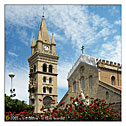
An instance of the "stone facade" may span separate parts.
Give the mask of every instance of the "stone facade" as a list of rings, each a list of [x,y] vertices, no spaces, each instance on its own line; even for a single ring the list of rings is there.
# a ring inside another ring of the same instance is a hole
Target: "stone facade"
[[[59,104],[59,106],[61,102],[65,102],[63,103],[68,104],[70,103],[70,96],[76,97],[81,93],[81,89],[82,90],[85,96],[89,96],[90,97],[104,99],[107,103],[114,102],[115,102],[119,105],[115,105],[114,109],[119,109],[117,110],[121,111],[121,68],[120,64],[113,63],[108,61],[105,62],[103,59],[103,61],[96,59],[96,58],[85,55],[82,54],[72,68],[68,74],[68,90],[64,97],[62,99]],[[84,80],[82,83],[82,79],[84,76]],[[73,85],[77,84],[76,85],[76,86]],[[85,86],[82,86],[83,85]]]
[[[30,72],[29,77],[29,104],[33,105],[35,108],[35,113],[37,113],[41,112],[40,109],[43,105],[50,106],[50,107],[58,105],[57,104],[57,68],[57,64],[59,57],[55,52],[55,48],[56,44],[54,40],[54,34],[52,34],[52,37],[51,42],[50,42],[46,25],[44,17],[42,17],[42,21],[40,27],[37,39],[35,44],[35,42],[34,36],[33,39],[31,49],[31,55],[28,59]],[[55,100],[55,105],[51,104],[52,100]]]

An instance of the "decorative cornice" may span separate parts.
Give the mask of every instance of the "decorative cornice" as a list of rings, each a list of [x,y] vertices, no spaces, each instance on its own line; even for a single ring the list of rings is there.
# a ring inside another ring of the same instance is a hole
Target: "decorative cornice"
[[[98,67],[100,68],[104,68],[113,70],[117,71],[121,71],[121,64],[119,63],[114,62],[106,60],[96,59],[98,60],[97,63]]]
[[[40,56],[44,57],[58,60],[59,59],[59,55],[54,55],[51,53],[47,53],[36,51],[35,53],[28,58],[28,61],[30,61],[30,60],[36,58],[34,57]]]
[[[57,76],[58,74],[51,73],[47,72],[38,71],[34,73],[36,73],[47,74],[48,75]]]

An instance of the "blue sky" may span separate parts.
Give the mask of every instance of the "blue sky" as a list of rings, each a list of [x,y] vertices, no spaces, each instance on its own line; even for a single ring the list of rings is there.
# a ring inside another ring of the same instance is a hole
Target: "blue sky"
[[[121,63],[121,5],[45,5],[45,18],[48,31],[51,40],[51,34],[54,33],[55,40],[57,45],[56,46],[56,51],[60,56],[58,63],[58,102],[63,97],[67,90],[68,83],[67,82],[67,74],[81,54],[81,46],[84,45],[85,47],[84,53],[91,56],[98,58],[105,59],[110,61],[119,62]],[[41,19],[43,12],[43,5],[5,5],[5,93],[9,95],[10,83],[10,79],[7,75],[11,72],[15,73],[16,76],[14,78],[13,85],[16,89],[17,98],[24,100],[28,102],[28,97],[29,95],[27,89],[28,89],[29,73],[29,68],[27,60],[31,53],[30,47],[32,42],[33,34],[35,37],[35,41],[37,38],[38,32],[41,21]]]

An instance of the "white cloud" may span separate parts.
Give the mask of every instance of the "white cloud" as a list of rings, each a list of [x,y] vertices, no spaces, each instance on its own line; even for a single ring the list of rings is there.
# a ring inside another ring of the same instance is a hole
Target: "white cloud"
[[[56,39],[63,41],[65,43],[68,39],[72,44],[72,48],[74,48],[77,54],[78,52],[79,54],[78,50],[84,43],[87,47],[92,44],[97,42],[97,40],[103,37],[107,37],[112,34],[116,32],[113,28],[113,24],[109,23],[107,19],[98,15],[88,11],[88,7],[87,6],[73,5],[45,5],[46,10],[45,13],[45,17],[47,25],[48,26],[52,27],[53,31],[54,29]],[[6,5],[5,12],[5,19],[6,19],[8,23],[16,25],[28,27],[34,29],[32,28],[37,28],[37,25],[40,24],[42,14],[43,10],[43,6],[41,5]],[[24,44],[28,45],[29,41],[30,38],[28,36],[26,30],[21,30],[23,31],[18,31],[19,35],[23,36],[25,38],[21,39]],[[114,7],[112,7],[112,11],[113,10],[117,9]],[[61,37],[61,33],[57,33],[62,31],[62,35]]]
[[[61,43],[66,43],[66,42],[65,38],[61,35],[55,32],[54,33],[54,40],[59,40],[63,42]],[[48,33],[50,37],[50,40],[52,38],[52,34],[49,30]]]
[[[118,20],[114,22],[114,24],[119,25],[121,25],[121,20]]]
[[[121,36],[120,35],[116,35],[115,37],[114,35],[114,39],[117,41],[121,41]]]
[[[41,19],[40,18],[42,15],[42,11],[43,13],[42,8],[43,10],[42,6],[38,5],[37,6],[31,5],[6,5],[5,8],[5,18],[10,25],[18,25],[27,27],[31,28],[35,28],[35,27],[37,24],[37,22],[40,22]],[[40,20],[38,20],[39,18]]]
[[[103,28],[97,35],[97,37],[102,37],[100,36],[105,37],[109,35],[110,35],[110,32],[109,28]]]
[[[69,71],[72,67],[72,63],[68,62],[63,62],[59,64],[57,69],[59,70],[57,70],[58,74],[58,83],[57,81],[58,85],[58,88],[64,88],[64,89],[68,88],[68,84],[67,77]]]
[[[32,43],[30,41],[31,39],[28,34],[28,32],[24,29],[17,28],[16,31],[19,36],[20,41],[26,45],[27,46],[29,46],[29,43]]]
[[[104,41],[105,41],[109,38],[106,37],[104,37]]]
[[[112,42],[110,44],[109,42],[105,44],[102,44],[102,46],[100,50],[99,51],[99,56],[100,58],[115,62],[121,63],[121,56],[122,58],[121,51],[122,53],[121,48],[121,36],[120,35],[116,35],[115,37],[114,35],[114,38]]]
[[[8,50],[8,54],[12,56],[16,56],[17,58],[18,55],[16,53],[9,51]]]
[[[102,48],[104,48],[108,51],[110,51],[115,48],[112,43],[108,43],[106,44],[102,44]]]
[[[119,9],[117,6],[111,6],[111,8],[109,8],[109,11],[112,16],[118,13],[119,13],[120,10]]]

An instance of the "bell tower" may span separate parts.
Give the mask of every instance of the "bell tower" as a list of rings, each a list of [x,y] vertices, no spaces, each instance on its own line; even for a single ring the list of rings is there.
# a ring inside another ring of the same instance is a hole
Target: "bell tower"
[[[56,44],[54,39],[54,35],[52,32],[52,38],[50,43],[50,41],[47,28],[46,25],[44,16],[42,16],[42,19],[41,24],[39,29],[37,38],[36,43],[33,35],[33,39],[31,47],[31,55],[28,59],[30,72],[29,75],[29,90],[28,88],[29,96],[29,104],[33,105],[35,108],[35,113],[39,113],[41,112],[40,110],[42,106],[45,106],[52,107],[57,105],[57,68],[57,64],[59,57],[60,56],[56,54],[55,49]],[[56,104],[51,104],[52,102],[52,101]]]

